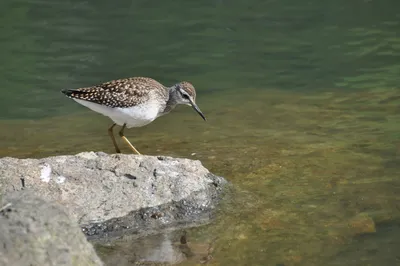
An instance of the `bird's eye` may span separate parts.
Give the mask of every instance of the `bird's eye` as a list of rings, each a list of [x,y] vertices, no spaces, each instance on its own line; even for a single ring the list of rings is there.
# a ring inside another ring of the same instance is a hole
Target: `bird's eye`
[[[182,94],[182,97],[185,99],[189,99],[189,96],[186,94]]]

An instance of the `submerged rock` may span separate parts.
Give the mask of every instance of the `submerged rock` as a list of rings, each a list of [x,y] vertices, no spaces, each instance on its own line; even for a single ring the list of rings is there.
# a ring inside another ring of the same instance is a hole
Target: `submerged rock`
[[[354,217],[350,220],[348,224],[351,230],[351,233],[355,235],[360,235],[370,233],[375,233],[376,231],[376,226],[374,220],[366,213],[360,213]]]
[[[50,157],[41,159],[28,159],[4,158],[0,159],[0,191],[7,194],[23,189],[29,189],[49,201],[55,201],[62,204],[70,215],[80,224],[86,234],[93,237],[118,235],[125,232],[141,234],[191,223],[195,223],[208,220],[220,197],[223,187],[227,182],[223,178],[212,174],[198,161],[167,157],[143,156],[120,154],[109,155],[104,153],[85,152],[75,155]]]
[[[54,203],[50,203],[40,198],[29,191],[20,191],[8,196],[4,196],[0,204],[0,265],[39,265],[44,266],[49,265],[104,265],[101,261],[77,224],[69,218],[69,217],[59,204]]]

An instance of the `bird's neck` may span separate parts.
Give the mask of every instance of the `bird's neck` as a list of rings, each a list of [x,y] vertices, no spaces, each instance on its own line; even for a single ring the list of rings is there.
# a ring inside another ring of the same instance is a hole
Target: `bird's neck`
[[[177,100],[177,93],[175,87],[173,86],[174,87],[169,87],[168,90],[169,95],[168,100],[166,103],[166,106],[163,112],[164,113],[168,113],[174,109],[178,103]]]

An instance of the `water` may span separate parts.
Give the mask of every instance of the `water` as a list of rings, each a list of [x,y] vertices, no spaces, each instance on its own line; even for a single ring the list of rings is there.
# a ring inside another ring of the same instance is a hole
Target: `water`
[[[150,76],[167,85],[183,80],[190,80],[198,89],[198,104],[209,120],[205,122],[189,108],[182,107],[144,128],[130,130],[125,133],[143,154],[160,154],[198,159],[213,172],[224,176],[233,183],[237,191],[234,199],[224,203],[215,222],[206,226],[188,230],[188,238],[197,255],[183,261],[182,265],[194,265],[210,254],[212,265],[399,265],[398,248],[400,213],[399,199],[400,143],[400,91],[398,86],[400,69],[400,2],[393,0],[371,1],[293,1],[175,1],[171,2],[125,1],[47,1],[0,1],[0,78],[1,82],[0,113],[0,156],[37,157],[61,154],[72,154],[87,150],[114,151],[106,129],[111,123],[108,119],[89,111],[63,96],[59,90],[90,85],[117,78],[132,76]],[[135,248],[139,240],[115,243],[111,250],[103,246],[97,246],[100,255],[107,261]]]

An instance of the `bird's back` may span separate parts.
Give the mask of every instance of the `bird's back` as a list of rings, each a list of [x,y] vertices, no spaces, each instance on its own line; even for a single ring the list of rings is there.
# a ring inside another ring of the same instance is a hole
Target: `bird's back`
[[[95,86],[76,89],[63,90],[62,92],[70,98],[92,102],[114,108],[118,107],[125,108],[138,105],[150,100],[150,97],[164,99],[168,99],[168,92],[165,86],[153,79],[145,77],[131,77],[133,78],[128,78],[109,81]]]

